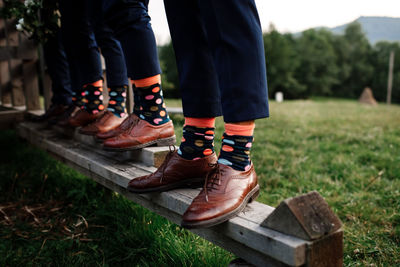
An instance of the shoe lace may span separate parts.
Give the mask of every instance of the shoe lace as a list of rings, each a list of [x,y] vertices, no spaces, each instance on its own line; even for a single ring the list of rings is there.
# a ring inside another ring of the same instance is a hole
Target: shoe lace
[[[175,153],[176,149],[174,145],[169,145],[169,151],[164,160],[161,166],[160,165],[161,174],[160,183],[162,183],[164,175],[164,173],[170,159],[174,153]]]
[[[205,181],[203,189],[205,193],[205,197],[207,202],[208,202],[208,192],[210,192],[214,189],[218,189],[218,185],[219,187],[221,184],[221,171],[218,163],[209,163],[209,165],[212,169],[207,175]]]
[[[130,126],[127,131],[128,133],[132,131],[132,130],[137,124],[137,123],[140,119],[139,117],[135,116],[131,119],[130,124]]]

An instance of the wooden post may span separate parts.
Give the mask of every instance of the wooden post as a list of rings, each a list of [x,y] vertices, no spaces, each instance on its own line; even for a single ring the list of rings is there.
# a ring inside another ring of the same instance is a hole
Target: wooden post
[[[52,91],[51,89],[52,83],[49,75],[45,69],[45,64],[43,46],[39,44],[39,50],[38,48],[39,54],[39,62],[40,70],[39,72],[41,76],[43,92],[44,100],[44,109],[47,110],[50,106],[51,105]]]
[[[36,60],[23,60],[23,77],[24,81],[23,86],[26,98],[26,106],[27,110],[40,110],[39,92],[38,79],[37,75]]]
[[[128,85],[126,100],[126,107],[128,114],[131,114],[133,111],[134,102],[133,99],[133,90],[131,81],[129,78]]]
[[[387,104],[391,104],[392,87],[393,81],[393,73],[394,61],[394,57],[395,55],[393,49],[390,54],[389,63],[388,83],[387,90]]]
[[[1,97],[2,105],[10,106],[11,108],[12,104],[12,96],[11,91],[12,87],[11,82],[11,61],[8,57],[7,60],[0,63],[0,70],[1,92]],[[9,49],[8,30],[9,24],[5,19],[1,19],[3,28],[2,33],[4,37],[0,42],[1,45],[3,46],[7,49]],[[3,4],[1,0],[1,2],[0,1],[2,7]]]
[[[10,75],[9,68],[9,64],[7,61],[4,61],[0,62],[0,75],[1,101],[3,106],[10,106],[12,105],[11,88]]]
[[[22,60],[12,59],[11,62],[11,71],[12,99],[12,103],[14,107],[20,107],[25,105],[25,98],[23,90],[22,75]]]

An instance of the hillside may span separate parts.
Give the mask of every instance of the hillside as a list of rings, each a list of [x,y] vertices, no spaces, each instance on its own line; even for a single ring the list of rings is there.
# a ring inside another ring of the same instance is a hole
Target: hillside
[[[361,24],[364,31],[365,31],[368,38],[371,43],[374,44],[379,41],[391,41],[389,42],[400,41],[400,18],[386,17],[365,17],[363,16],[355,20]],[[342,34],[349,23],[347,24],[341,25],[333,28],[329,28],[332,32],[338,34]]]

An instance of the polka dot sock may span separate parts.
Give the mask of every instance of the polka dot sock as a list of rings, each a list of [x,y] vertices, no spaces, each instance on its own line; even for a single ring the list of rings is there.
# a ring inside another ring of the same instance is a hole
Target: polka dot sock
[[[116,87],[112,87],[108,89],[109,93],[109,100],[107,110],[111,111],[115,116],[119,117],[123,117],[127,114],[125,106],[126,95],[126,91],[128,87],[125,84],[124,86]]]
[[[139,94],[140,106],[140,113],[139,117],[153,125],[160,125],[170,121],[163,98],[162,91],[160,83],[160,75],[155,76],[140,80],[135,80],[134,83]]]
[[[214,138],[214,133],[215,127],[197,127],[189,125],[185,125],[183,128],[183,135],[181,143],[177,153],[182,157],[188,160],[194,160],[199,159],[214,153],[214,146],[213,142]]]
[[[72,101],[74,105],[82,109],[84,109],[85,102],[83,100],[85,95],[85,91],[84,90],[80,90],[76,92],[73,92],[72,97]]]
[[[224,132],[222,143],[221,151],[219,156],[218,163],[226,165],[231,167],[236,170],[245,171],[249,169],[251,164],[250,157],[250,150],[253,140],[253,136],[228,135]]]
[[[85,110],[92,114],[95,114],[99,112],[104,110],[103,99],[102,90],[103,92],[102,84],[103,86],[103,82],[104,81],[100,80],[96,82],[84,86],[85,91],[85,95],[83,100],[85,103]]]
[[[248,122],[244,124],[232,123],[225,123],[225,132],[223,135],[221,150],[218,161],[219,164],[223,164],[231,167],[236,170],[245,171],[249,169],[251,165],[250,156],[250,149],[252,145],[253,140],[253,136],[255,125],[254,121],[252,122]]]

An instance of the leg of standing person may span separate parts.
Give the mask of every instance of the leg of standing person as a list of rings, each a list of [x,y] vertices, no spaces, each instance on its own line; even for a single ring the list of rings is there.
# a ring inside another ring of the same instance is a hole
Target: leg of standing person
[[[171,145],[175,143],[175,138],[173,125],[168,115],[162,94],[160,68],[157,53],[157,48],[148,13],[148,0],[127,0],[125,1],[114,1],[114,4],[109,6],[106,12],[106,23],[114,30],[116,38],[120,41],[126,60],[128,75],[131,79],[134,90],[136,107],[134,113],[139,118],[131,120],[132,124],[128,130],[112,138],[107,139],[104,143],[104,147],[108,149],[123,150],[137,149],[154,144],[161,145]]]
[[[75,85],[75,94],[73,98],[74,104],[78,106],[81,110],[73,114],[69,119],[69,125],[75,127],[84,126],[102,116],[104,107],[102,100],[102,86],[103,82],[102,75],[102,70],[100,58],[100,54],[89,19],[87,6],[85,1],[73,0],[60,0],[61,22],[61,28],[63,36],[63,41],[70,66],[70,70],[71,78]]]
[[[212,57],[212,62],[218,77],[219,93],[225,124],[225,131],[220,155],[218,161],[213,170],[203,177],[206,181],[203,189],[188,208],[183,217],[182,225],[189,228],[200,227],[207,227],[224,222],[239,213],[249,201],[257,196],[259,188],[254,168],[249,156],[253,138],[254,120],[268,116],[268,105],[266,75],[261,29],[254,1],[220,0],[191,1],[175,0],[164,0],[172,38],[178,63],[181,83],[185,81],[187,68],[196,64],[192,59],[190,55],[196,51],[197,44],[191,47],[182,46],[182,42],[187,42],[187,38],[194,38],[191,34],[185,35],[184,25],[191,21],[197,20],[198,27],[192,29],[193,35],[197,36],[202,33],[197,29],[203,29],[205,33],[205,52]],[[198,108],[193,112],[196,116],[191,115],[192,110],[187,112],[185,123],[191,130],[184,129],[183,135],[184,139],[177,154],[187,160],[197,161],[204,159],[208,148],[204,149],[205,145],[212,146],[203,139],[212,138],[212,131],[206,128],[212,128],[214,122],[212,117],[206,116],[205,108]],[[164,163],[163,172],[157,171],[151,175],[132,180],[127,189],[137,192],[154,188],[155,180],[161,175],[165,183],[178,185],[176,178],[164,179],[175,171],[183,168],[182,163],[176,164],[176,155],[171,155]],[[199,93],[189,89],[188,98],[193,100]],[[195,99],[201,103],[206,102],[207,98]],[[191,14],[190,18],[184,18],[181,14]],[[203,169],[198,168],[198,173],[202,173]],[[183,97],[183,106],[185,109],[185,101]],[[200,115],[194,112],[205,112]]]
[[[101,118],[90,124],[80,129],[80,133],[91,135],[101,135],[117,128],[127,117],[127,113],[125,105],[126,93],[128,86],[128,79],[125,60],[121,46],[119,42],[114,36],[113,30],[104,23],[103,1],[99,0],[86,0],[90,20],[97,43],[105,60],[106,69],[107,83],[109,98],[106,112]]]
[[[73,92],[71,86],[71,81],[68,63],[62,42],[61,32],[59,30],[53,37],[51,35],[43,47],[45,63],[47,67],[47,71],[51,80],[52,97],[50,106],[46,113],[36,119],[36,121],[47,121],[52,124],[56,123],[60,116],[61,116],[65,113],[71,113],[73,109],[72,104],[72,96]]]

